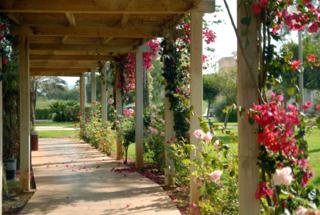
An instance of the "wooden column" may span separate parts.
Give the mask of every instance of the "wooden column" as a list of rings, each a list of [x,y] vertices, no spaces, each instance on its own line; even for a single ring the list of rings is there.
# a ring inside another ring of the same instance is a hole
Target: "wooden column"
[[[19,67],[20,89],[20,180],[21,186],[24,191],[30,191],[30,93],[29,70],[29,45],[27,36],[22,36],[19,47]]]
[[[165,142],[166,144],[170,144],[175,138],[174,123],[173,112],[174,111],[170,110],[170,103],[168,98],[166,96],[164,99],[164,104],[165,110],[164,114],[165,118]],[[165,182],[166,186],[171,186],[174,184],[173,177],[174,171],[174,167],[173,163],[168,154],[167,150],[165,150],[166,167],[165,172]]]
[[[191,79],[190,84],[191,100],[191,104],[193,111],[190,121],[190,134],[195,130],[200,128],[200,123],[198,117],[202,117],[202,108],[203,90],[202,67],[202,27],[203,13],[199,12],[191,12],[191,56],[190,71]],[[190,183],[190,203],[197,203],[199,199],[199,192],[198,187],[196,183],[196,178],[192,177]],[[195,159],[198,153],[197,152],[199,149],[199,143],[197,139],[190,135],[190,139],[191,144],[195,145],[196,150],[191,153],[191,159]]]
[[[92,69],[91,72],[91,98],[92,108],[94,108],[96,103],[96,73],[95,69]]]
[[[109,68],[109,63],[106,63],[102,69],[101,80],[101,102],[102,108],[101,112],[102,122],[106,122],[107,120],[107,87],[106,83],[107,79],[107,71]]]
[[[80,133],[83,134],[83,128],[85,121],[85,112],[86,96],[85,78],[85,74],[82,74],[80,77],[80,117],[81,115],[80,122],[80,129],[81,129]]]
[[[257,80],[258,70],[257,72],[259,58],[258,55],[258,47],[257,43],[258,33],[258,24],[255,16],[251,13],[251,20],[249,28],[241,23],[242,18],[248,16],[248,11],[239,0],[238,1],[238,32],[243,49],[242,51],[238,43],[238,69],[237,92],[237,102],[239,106],[245,108],[246,110],[254,104],[258,104]],[[259,214],[259,202],[255,197],[255,192],[258,186],[259,177],[259,173],[257,165],[258,145],[256,141],[256,130],[255,126],[250,125],[245,114],[238,115],[239,149],[239,171],[240,201],[240,208],[239,215],[255,215]],[[245,35],[241,32],[247,32]],[[247,64],[245,59],[247,59],[248,64]]]
[[[140,46],[136,52],[136,67],[135,88],[136,92],[135,103],[135,144],[136,152],[136,167],[138,168],[142,168],[143,166],[143,129],[144,131],[143,122],[143,71],[144,73],[143,64],[143,46]]]
[[[120,87],[121,86],[117,86],[120,81],[121,77],[120,71],[116,66],[116,71],[115,90],[115,100],[117,116],[121,116],[123,113],[122,95],[122,91]],[[117,135],[116,152],[116,159],[119,160],[123,158],[122,138],[122,136],[118,131]]]
[[[3,185],[2,181],[3,177],[3,101],[2,86],[2,82],[0,79],[0,190],[0,214],[2,214],[2,195]],[[0,70],[2,73],[2,57],[0,53]]]

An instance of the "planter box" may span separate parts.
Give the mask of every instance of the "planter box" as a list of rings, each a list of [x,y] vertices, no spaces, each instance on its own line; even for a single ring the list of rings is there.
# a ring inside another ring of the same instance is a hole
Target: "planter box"
[[[7,180],[15,180],[16,176],[16,173],[17,163],[16,159],[10,159],[6,161],[5,161],[6,177]]]
[[[34,151],[38,151],[38,134],[31,134],[30,138],[31,146],[31,150]]]

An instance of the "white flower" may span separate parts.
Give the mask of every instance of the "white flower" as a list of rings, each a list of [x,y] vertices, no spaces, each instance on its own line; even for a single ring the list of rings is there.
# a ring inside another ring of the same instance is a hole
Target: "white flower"
[[[308,211],[309,210],[303,207],[304,206],[299,206],[295,212],[295,215],[307,215]]]
[[[274,173],[272,178],[275,185],[286,185],[286,186],[290,185],[293,180],[294,180],[293,178],[292,171],[290,167],[284,167],[284,168],[276,170],[276,173]]]
[[[213,171],[213,172],[209,174],[209,178],[212,182],[217,183],[219,181],[222,174],[222,171],[220,170],[217,170]]]

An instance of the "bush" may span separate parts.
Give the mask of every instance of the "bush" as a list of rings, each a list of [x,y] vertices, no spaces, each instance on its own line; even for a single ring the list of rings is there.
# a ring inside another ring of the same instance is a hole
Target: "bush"
[[[91,114],[91,116],[87,118],[85,124],[84,123],[83,133],[81,133],[81,138],[96,148],[97,148],[108,155],[111,155],[112,147],[112,146],[116,144],[116,132],[112,129],[112,125],[108,122],[101,122],[101,113],[99,110],[98,112],[99,108],[98,106],[96,111],[95,109],[95,112]]]
[[[214,111],[216,119],[220,122],[224,122],[226,118],[227,112],[228,114],[228,122],[237,122],[237,112],[236,110],[232,110],[229,108],[227,107],[232,106],[233,102],[232,101],[228,101],[222,96],[221,98],[220,96],[214,104]],[[229,111],[226,110],[230,109],[229,110]]]
[[[36,114],[35,112],[36,116],[36,119],[39,120],[46,120],[51,118],[51,114],[49,109],[47,108],[44,108],[40,109],[36,109]]]
[[[75,101],[57,101],[53,103],[49,107],[51,115],[53,121],[57,122],[70,121],[79,121],[79,117],[78,117],[80,109],[79,103]]]
[[[127,163],[129,145],[135,142],[135,118],[132,116],[126,116],[120,115],[118,116],[117,125],[117,129],[121,135],[122,137],[122,143],[124,148],[124,152],[125,158],[124,163]]]

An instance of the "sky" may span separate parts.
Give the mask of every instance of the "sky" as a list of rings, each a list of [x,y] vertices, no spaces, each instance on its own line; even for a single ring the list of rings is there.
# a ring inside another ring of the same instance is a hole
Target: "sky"
[[[219,12],[216,12],[212,14],[205,14],[204,19],[209,22],[209,26],[216,34],[216,40],[214,44],[209,47],[215,49],[214,53],[206,51],[206,47],[204,47],[204,54],[208,56],[208,65],[214,65],[220,58],[228,56],[232,56],[232,53],[236,51],[237,47],[237,42],[235,34],[231,24],[230,19],[223,3],[223,0],[216,0],[216,4],[218,8]],[[236,0],[229,0],[228,3],[235,23],[237,23],[236,8]],[[65,80],[71,89],[75,84],[75,82],[80,78],[74,77],[60,77]],[[213,68],[209,68],[204,71],[204,73],[209,73],[213,72]],[[221,24],[215,24],[211,21],[216,21],[221,20]]]

